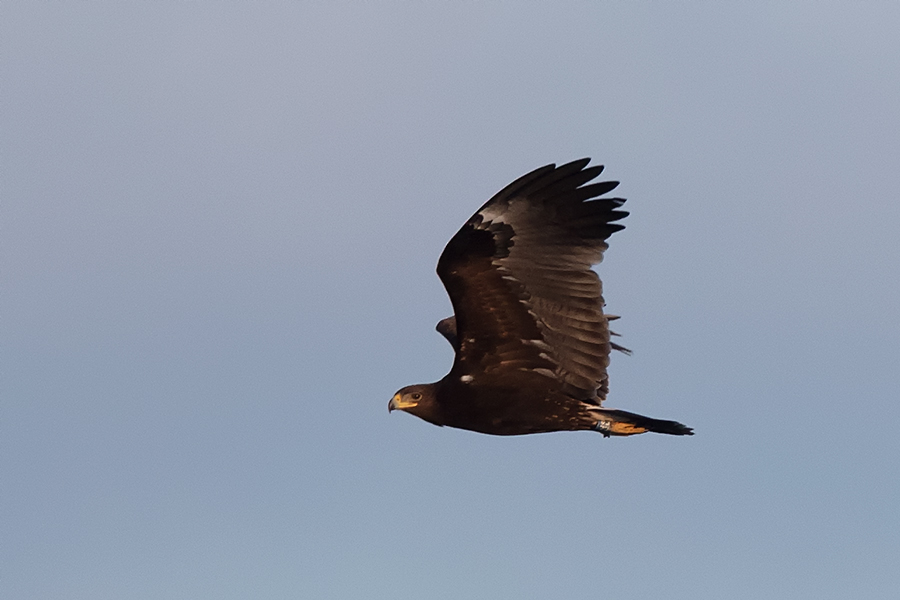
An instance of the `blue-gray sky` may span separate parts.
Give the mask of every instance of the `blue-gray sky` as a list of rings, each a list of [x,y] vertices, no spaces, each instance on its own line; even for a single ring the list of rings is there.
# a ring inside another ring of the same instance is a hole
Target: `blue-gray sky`
[[[195,4],[4,3],[0,11],[2,119],[0,500],[0,595],[9,599],[312,598],[599,598],[895,598],[900,586],[900,396],[900,240],[900,10],[895,3],[468,3],[450,8],[420,2],[236,5]],[[494,192],[529,169],[586,156],[606,165],[632,213],[599,267],[610,312],[635,355],[612,359],[610,405],[695,426],[694,438],[647,435],[615,440],[584,432],[501,439],[433,426],[385,408],[397,387],[438,379],[450,368],[451,350],[432,328],[451,308],[433,268],[448,237]]]

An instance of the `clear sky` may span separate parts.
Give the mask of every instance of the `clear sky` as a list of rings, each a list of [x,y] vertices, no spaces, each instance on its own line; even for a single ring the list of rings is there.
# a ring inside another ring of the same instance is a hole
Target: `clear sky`
[[[900,44],[900,5],[894,2],[616,3],[295,3],[6,3],[0,7],[2,204],[0,215],[0,391],[0,596],[6,599],[588,599],[895,599],[900,589]],[[534,167],[586,156],[606,165],[631,213],[600,266],[608,307],[634,356],[612,358],[609,406],[687,423],[697,430],[691,439],[648,434],[619,440],[579,432],[502,438],[437,427],[385,407],[396,388],[441,378],[451,365],[452,350],[432,328],[451,308],[433,268],[447,239],[492,193]]]

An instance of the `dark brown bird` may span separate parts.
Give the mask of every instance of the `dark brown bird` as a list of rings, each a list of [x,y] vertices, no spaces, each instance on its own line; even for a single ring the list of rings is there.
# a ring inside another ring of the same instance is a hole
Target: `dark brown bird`
[[[602,172],[603,166],[587,167],[591,159],[583,159],[557,167],[553,164],[536,169],[506,186],[477,211],[450,240],[438,261],[437,272],[451,299],[455,315],[438,322],[437,329],[455,347],[455,358],[451,371],[437,383],[408,386],[398,391],[389,402],[389,410],[403,410],[434,424],[503,436],[569,430],[594,430],[606,435],[626,436],[650,431],[675,435],[692,435],[692,429],[674,421],[660,420],[601,406],[609,391],[607,370],[611,349],[629,352],[610,340],[609,321],[617,317],[604,314],[601,281],[591,267],[601,261],[610,235],[625,227],[615,222],[625,217],[622,198],[600,198],[618,185],[618,181],[587,184]]]

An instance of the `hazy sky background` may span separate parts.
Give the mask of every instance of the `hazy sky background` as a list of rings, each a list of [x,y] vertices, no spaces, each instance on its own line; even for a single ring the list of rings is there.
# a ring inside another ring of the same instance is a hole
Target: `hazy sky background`
[[[894,2],[616,3],[417,3],[22,3],[0,6],[2,118],[0,501],[0,596],[6,599],[470,598],[895,599],[900,589],[900,49],[900,5]],[[587,432],[501,438],[442,428],[385,409],[396,388],[441,378],[451,365],[452,350],[432,328],[451,308],[433,268],[446,241],[485,200],[514,178],[538,166],[586,156],[606,165],[632,213],[598,268],[618,330],[635,355],[613,357],[609,405],[694,426],[694,438],[647,435],[615,440]]]

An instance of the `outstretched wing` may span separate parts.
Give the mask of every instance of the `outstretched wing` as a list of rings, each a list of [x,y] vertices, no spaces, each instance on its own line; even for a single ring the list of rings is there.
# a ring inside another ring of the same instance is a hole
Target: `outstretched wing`
[[[591,266],[601,261],[608,237],[625,226],[614,222],[629,214],[618,209],[625,201],[620,198],[597,198],[615,188],[619,182],[588,183],[601,173],[603,166],[586,167],[591,159],[584,159],[560,166],[546,165],[514,181],[481,207],[447,244],[436,269],[450,296],[456,319],[457,352],[452,375],[489,376],[499,381],[522,371],[532,371],[553,379],[553,383],[571,395],[586,400],[605,398],[610,347],[608,320],[604,315],[601,282]]]

